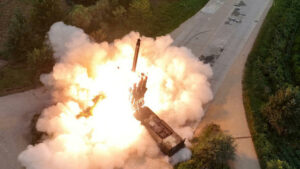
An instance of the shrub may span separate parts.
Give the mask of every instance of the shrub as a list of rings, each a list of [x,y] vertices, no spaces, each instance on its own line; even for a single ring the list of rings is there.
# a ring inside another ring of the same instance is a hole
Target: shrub
[[[293,69],[294,77],[296,85],[300,85],[300,54],[298,53],[299,54],[294,54],[292,57]],[[300,47],[300,42],[299,45]],[[300,53],[300,50],[299,51]]]
[[[151,26],[153,18],[153,14],[152,13],[150,4],[149,0],[134,0],[130,3],[129,12],[129,20],[128,25],[130,29],[134,30],[138,30],[143,33],[146,34],[150,33],[151,31]]]
[[[294,169],[293,167],[289,166],[289,164],[287,162],[279,160],[271,160],[267,162],[267,169]]]
[[[58,0],[33,0],[32,8],[30,16],[30,21],[31,27],[34,31],[34,33],[40,36],[42,40],[38,42],[40,42],[44,40],[45,33],[47,32],[52,24],[63,19],[63,12]]]
[[[149,0],[134,0],[130,3],[130,7],[129,9],[132,15],[141,16],[139,17],[143,16],[146,16],[151,14],[151,11],[150,4]]]
[[[227,164],[229,160],[233,160],[235,155],[235,147],[234,140],[231,136],[224,134],[218,125],[214,124],[208,124],[203,130],[200,136],[192,140],[193,145],[192,148],[192,152],[193,152],[191,160],[182,163],[177,166],[177,169],[188,169],[192,168],[203,169],[222,169],[229,168]]]
[[[102,29],[98,29],[100,30],[95,31],[90,34],[90,36],[93,40],[97,42],[101,42],[105,40],[107,37],[107,36],[103,30]]]
[[[26,59],[26,55],[27,51],[31,49],[32,46],[31,41],[31,34],[30,27],[27,20],[26,19],[20,12],[21,11],[17,11],[14,16],[9,26],[8,39],[5,44],[5,50],[4,57],[5,55],[7,59],[13,60],[17,60],[17,61]]]
[[[124,16],[126,15],[127,11],[123,6],[117,6],[112,12],[113,15],[117,23],[118,22],[123,22],[124,20]]]
[[[110,4],[108,0],[102,0],[100,1],[99,1],[94,5],[90,7],[89,8],[90,14],[92,17],[92,18],[89,30],[84,30],[87,31],[89,33],[93,31],[96,31],[101,28],[102,30],[106,32],[110,32],[110,30],[107,25],[113,20],[111,15],[111,8]]]
[[[287,88],[278,90],[275,95],[271,96],[270,96],[269,100],[265,105],[262,110],[262,112],[267,119],[268,123],[276,130],[279,135],[286,134],[294,134],[298,131],[297,123],[293,123],[294,119],[298,119],[298,118],[300,114],[300,101],[299,96],[300,94],[298,88],[295,88],[289,87]]]
[[[34,145],[35,145],[42,142],[44,138],[48,136],[48,134],[44,132],[41,132],[36,129],[36,126],[37,122],[41,115],[41,111],[40,113],[36,113],[33,117],[30,124],[31,134],[31,144]]]
[[[81,4],[79,5],[89,6],[94,4],[98,1],[100,0],[71,0],[76,4]]]
[[[292,156],[296,151],[299,146],[299,123],[298,125],[299,113],[299,100],[295,93],[298,80],[297,76],[298,60],[297,55],[299,52],[298,46],[299,42],[300,14],[299,10],[300,5],[300,1],[296,0],[275,0],[265,20],[251,52],[247,60],[243,82],[243,91],[244,103],[249,126],[253,137],[256,150],[262,168],[266,168],[268,163],[275,159],[285,160],[291,166],[299,169],[299,165],[292,160],[288,155],[280,150],[290,148]]]
[[[293,69],[293,74],[296,85],[300,85],[300,28],[296,34],[295,38],[295,42],[294,42],[292,51],[293,55],[291,60],[291,64]]]
[[[28,53],[27,60],[27,65],[34,75],[34,80],[38,79],[39,75],[42,73],[47,73],[51,71],[54,64],[53,52],[49,46],[45,44],[40,48],[36,48],[30,52]]]
[[[92,16],[88,8],[81,5],[75,5],[70,12],[67,17],[67,23],[83,29],[86,30],[89,28],[91,22]]]

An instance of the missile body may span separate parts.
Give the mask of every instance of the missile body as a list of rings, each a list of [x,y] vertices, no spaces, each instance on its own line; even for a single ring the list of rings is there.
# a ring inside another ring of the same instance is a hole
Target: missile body
[[[139,82],[133,85],[131,89],[131,101],[132,105],[135,110],[135,114],[134,115],[136,119],[140,121],[142,125],[146,128],[148,132],[157,144],[162,152],[166,155],[171,156],[173,155],[181,149],[185,147],[185,140],[180,137],[166,122],[161,119],[148,107],[144,106],[144,96],[147,90],[146,85],[148,77],[142,73]],[[135,72],[138,58],[138,54],[140,46],[140,39],[138,39],[136,45],[135,53],[133,62],[132,71]]]

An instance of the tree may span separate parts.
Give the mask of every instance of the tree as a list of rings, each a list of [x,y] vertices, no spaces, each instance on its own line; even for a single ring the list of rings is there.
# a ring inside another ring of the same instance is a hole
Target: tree
[[[92,17],[88,8],[81,5],[75,5],[70,12],[67,17],[67,23],[68,23],[75,26],[79,27],[85,30],[87,30],[89,28],[91,21]]]
[[[298,55],[297,53],[292,56],[292,63],[294,76],[295,82],[297,85],[300,85],[300,53],[299,55],[300,51],[300,49]],[[299,45],[300,47],[300,42]]]
[[[299,119],[300,113],[300,108],[299,89],[294,87],[286,87],[288,88],[281,89],[276,92],[274,96],[270,96],[269,100],[266,104],[262,109],[263,114],[266,118],[269,124],[276,130],[279,135],[286,134],[293,134],[298,132],[298,128],[299,126],[298,122],[293,120]]]
[[[45,132],[38,131],[36,127],[37,122],[40,117],[42,113],[43,112],[38,112],[40,113],[37,113],[32,117],[30,125],[31,133],[31,144],[34,145],[41,143],[46,137],[49,137],[49,135]]]
[[[234,140],[231,136],[224,134],[218,125],[214,124],[208,124],[203,130],[200,136],[191,141],[193,142],[192,150],[193,154],[191,160],[182,163],[177,166],[178,169],[188,169],[192,168],[203,169],[223,169],[228,168],[228,161],[234,159],[235,153],[235,147]]]
[[[267,162],[267,169],[294,169],[293,167],[289,166],[289,164],[287,162],[279,160],[271,160]]]
[[[76,4],[87,6],[90,6],[94,4],[98,1],[100,0],[71,0]]]
[[[59,0],[33,0],[32,8],[30,16],[30,23],[32,28],[37,35],[41,36],[42,40],[44,37],[46,32],[48,32],[51,25],[56,22],[62,20],[63,16],[63,12],[59,4]]]
[[[95,31],[90,34],[90,37],[95,41],[99,43],[100,42],[104,41],[107,37],[107,36],[103,30],[102,29],[98,29],[100,30]]]
[[[40,48],[36,48],[29,52],[27,58],[27,64],[30,69],[33,73],[35,75],[33,80],[36,80],[38,76],[39,77],[41,73],[47,73],[51,71],[54,64],[53,52],[50,47],[46,44],[45,44]]]
[[[124,20],[124,16],[125,16],[127,12],[125,8],[122,6],[117,6],[112,12],[112,13],[114,17],[117,22],[123,22]]]
[[[294,43],[292,50],[293,55],[292,56],[291,61],[291,65],[293,69],[293,74],[296,85],[300,85],[300,28],[296,34],[295,40]]]
[[[8,39],[5,44],[5,53],[10,57],[7,59],[18,61],[26,59],[26,55],[27,51],[31,49],[32,45],[31,44],[31,38],[32,40],[30,27],[28,23],[28,22],[24,16],[25,15],[22,15],[20,11],[17,11],[14,16],[9,26]]]
[[[132,14],[145,16],[150,14],[151,12],[150,4],[149,0],[133,0],[130,4],[130,9],[129,9]]]
[[[100,0],[102,1],[98,1],[95,5],[89,7],[90,14],[92,17],[90,26],[89,30],[85,30],[89,33],[101,29],[105,32],[109,32],[109,22],[113,21],[112,20],[111,8],[110,4],[108,0]]]
[[[147,34],[148,31],[150,31],[149,28],[150,27],[153,20],[152,18],[153,16],[151,9],[151,6],[149,0],[134,0],[130,3],[129,12],[129,21],[128,25],[131,29],[135,29],[145,34]]]

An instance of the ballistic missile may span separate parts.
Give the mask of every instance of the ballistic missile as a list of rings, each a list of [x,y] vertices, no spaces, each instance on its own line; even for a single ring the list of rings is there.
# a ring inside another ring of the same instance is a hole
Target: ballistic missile
[[[138,39],[136,45],[134,57],[133,61],[132,70],[134,73],[136,71],[136,67],[137,63],[139,50],[140,46],[140,41],[142,40]]]

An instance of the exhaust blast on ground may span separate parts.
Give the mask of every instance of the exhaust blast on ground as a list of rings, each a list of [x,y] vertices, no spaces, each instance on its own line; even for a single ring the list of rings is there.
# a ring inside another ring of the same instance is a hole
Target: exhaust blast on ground
[[[190,50],[184,47],[176,47],[171,45],[173,41],[170,36],[165,36],[154,38],[141,37],[137,32],[132,32],[124,37],[111,43],[104,42],[99,44],[94,42],[80,29],[73,26],[68,26],[60,21],[52,25],[48,34],[49,42],[53,49],[56,62],[51,73],[42,75],[41,80],[44,85],[50,89],[55,104],[45,109],[37,123],[37,129],[50,135],[43,142],[33,146],[29,145],[18,157],[19,161],[28,169],[109,169],[118,168],[131,169],[135,168],[144,169],[172,168],[170,162],[174,164],[179,161],[186,160],[192,155],[188,149],[182,149],[170,159],[162,154],[156,144],[143,126],[135,119],[130,100],[130,87],[139,81],[139,73],[145,73],[148,77],[147,92],[144,98],[145,105],[151,108],[159,117],[165,121],[183,138],[191,139],[193,135],[193,128],[190,124],[199,122],[204,114],[202,106],[213,98],[208,80],[212,75],[212,71],[209,65],[201,62],[194,56]],[[138,37],[142,40],[136,72],[130,71],[134,54],[135,44]],[[94,105],[93,109],[89,118],[77,116],[83,111]],[[100,95],[102,97],[96,103],[92,100]]]

